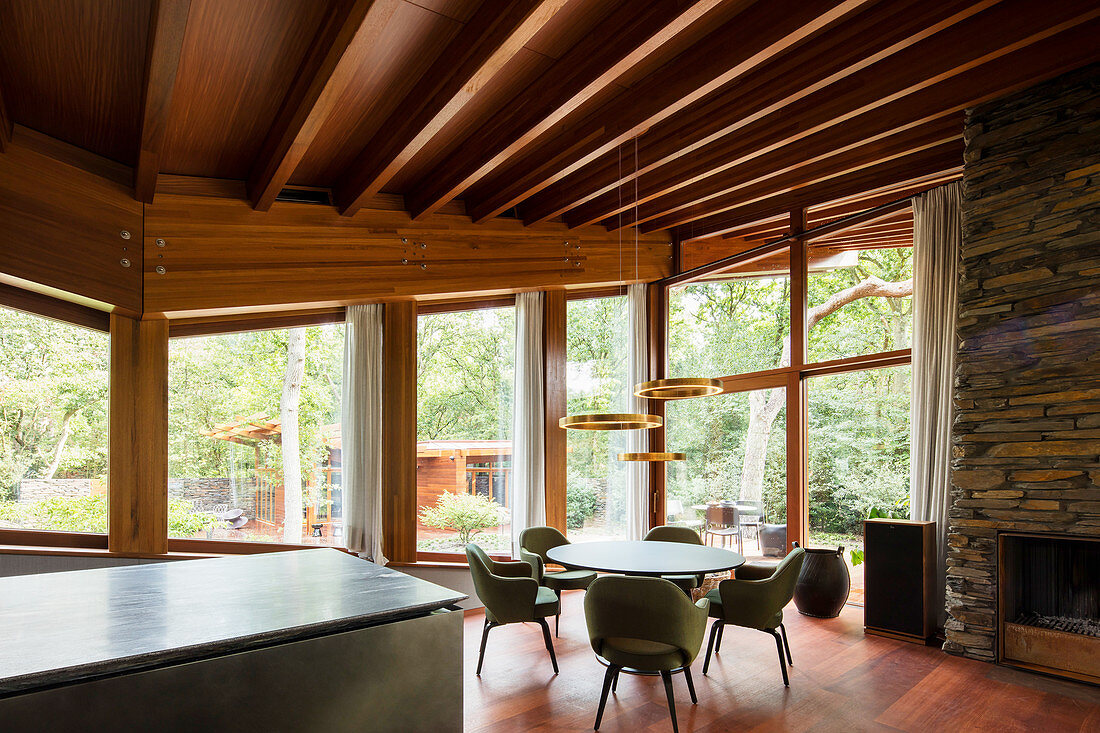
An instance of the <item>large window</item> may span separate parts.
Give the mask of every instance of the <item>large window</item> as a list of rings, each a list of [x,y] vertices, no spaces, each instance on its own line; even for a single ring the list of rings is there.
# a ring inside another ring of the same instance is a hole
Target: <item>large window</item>
[[[852,578],[853,600],[862,600],[863,567],[852,564],[851,550],[863,550],[862,521],[874,510],[884,516],[907,516],[910,479],[910,432],[911,366],[904,366],[849,372],[808,379],[809,422],[808,439],[809,533],[811,545],[822,547],[844,546]]]
[[[423,315],[418,318],[417,349],[417,547],[420,552],[462,553],[465,543],[474,541],[490,552],[510,553],[511,536],[509,515],[512,461],[512,423],[515,338],[515,308],[510,307]]]
[[[686,453],[686,461],[667,464],[666,523],[699,529],[709,543],[740,546],[748,557],[763,555],[760,530],[763,523],[782,524],[786,521],[786,392],[784,387],[669,402],[666,407],[666,445],[668,450]],[[717,529],[731,529],[740,535],[707,534],[708,507]],[[737,524],[726,521],[733,513],[727,510],[725,519],[721,515],[723,505],[737,509]]]
[[[567,305],[567,376],[568,414],[629,412],[630,385],[628,376],[627,301],[625,296],[571,300]],[[627,433],[622,431],[567,430],[567,449],[566,525],[570,540],[577,541],[626,538],[626,521],[627,464],[617,459],[618,454],[627,451]]]
[[[811,267],[808,280],[808,361],[816,362],[908,348],[911,344],[913,273],[912,247],[831,251],[826,247],[812,247],[811,252]]]
[[[107,532],[108,379],[109,341],[107,334],[0,307],[0,527],[64,531]]]
[[[169,537],[339,545],[344,544],[342,520],[340,414],[344,328],[343,324],[173,339],[169,349]]]
[[[669,294],[669,376],[726,376],[770,369],[789,364],[790,302],[790,284],[785,272],[764,275],[750,274],[718,282],[703,282],[672,289]]]

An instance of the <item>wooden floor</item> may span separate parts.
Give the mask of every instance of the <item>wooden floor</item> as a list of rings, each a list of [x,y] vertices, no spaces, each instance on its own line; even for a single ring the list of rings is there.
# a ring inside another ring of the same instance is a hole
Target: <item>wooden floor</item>
[[[801,616],[791,607],[785,614],[794,664],[789,690],[783,687],[773,638],[760,632],[727,628],[722,652],[714,658],[708,677],[701,675],[702,653],[692,669],[700,704],[691,705],[682,675],[674,676],[680,731],[1044,731],[1100,731],[1100,689],[950,656],[939,650],[862,634],[862,609],[849,606],[837,620],[820,620]],[[465,618],[465,731],[591,731],[605,668],[594,659],[584,626],[582,592],[566,592],[560,638],[554,639],[561,673],[554,676],[537,624],[518,624],[495,629],[490,635],[482,677],[474,675],[483,615],[474,611]],[[660,678],[623,676],[608,704],[601,731],[672,731]]]

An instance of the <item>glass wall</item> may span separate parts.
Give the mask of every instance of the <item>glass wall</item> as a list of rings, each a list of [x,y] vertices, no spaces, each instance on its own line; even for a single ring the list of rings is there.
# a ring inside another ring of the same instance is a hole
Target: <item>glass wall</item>
[[[515,347],[515,308],[511,307],[422,315],[418,319],[417,350],[417,545],[418,551],[462,553],[466,542],[474,541],[489,552],[510,553],[511,536],[509,515],[512,459],[512,419]]]
[[[873,511],[883,516],[909,517],[911,367],[906,365],[810,378],[807,382],[809,409],[808,446],[808,468],[810,540],[812,546],[825,547],[843,545],[851,570],[854,601],[862,601],[863,567],[853,564],[851,550],[863,550],[862,521]]]
[[[723,281],[696,283],[669,290],[669,376],[726,376],[770,369],[789,363],[790,303],[790,282],[785,272],[765,275],[748,275]]]
[[[627,298],[622,296],[568,301],[567,306],[567,414],[628,412],[631,389],[628,372]],[[566,520],[568,535],[572,541],[626,539],[626,508],[627,464],[617,459],[618,454],[627,451],[627,433],[622,431],[567,430],[567,465]]]
[[[908,348],[911,343],[913,270],[912,247],[852,250],[830,253],[828,248],[811,248],[811,267],[808,280],[808,361],[817,362]]]
[[[107,527],[107,493],[109,338],[107,334],[0,307],[0,528],[15,528],[106,533]]]
[[[174,339],[169,344],[169,537],[338,545],[343,543],[342,516],[340,418],[344,325],[331,325]],[[295,420],[297,431],[287,428]]]
[[[760,556],[764,550],[760,537],[760,524],[786,524],[786,389],[777,388],[666,402],[666,450],[686,453],[686,461],[667,463],[666,522],[674,525],[691,526],[702,531],[707,542],[713,544],[737,542],[737,534],[707,532],[708,506],[725,505],[737,507],[738,522],[733,528],[741,536],[740,544],[747,556]],[[721,513],[711,509],[711,520]]]

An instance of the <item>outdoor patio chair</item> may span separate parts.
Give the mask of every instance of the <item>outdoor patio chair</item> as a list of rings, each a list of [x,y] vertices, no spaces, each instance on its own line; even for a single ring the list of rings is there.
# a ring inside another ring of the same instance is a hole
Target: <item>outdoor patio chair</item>
[[[706,597],[710,600],[709,615],[716,619],[712,625],[703,670],[705,676],[708,671],[712,653],[719,653],[725,625],[734,625],[766,632],[775,638],[784,684],[789,687],[787,665],[793,665],[783,619],[783,608],[791,601],[805,555],[805,549],[796,546],[777,566],[749,564],[736,569],[734,578],[722,581],[717,589],[710,591]]]
[[[559,600],[549,588],[541,587],[533,576],[533,567],[525,561],[500,562],[494,561],[477,544],[469,543],[465,549],[476,593],[485,606],[485,617],[476,673],[481,674],[488,635],[491,629],[511,623],[534,622],[541,626],[546,648],[550,656],[554,672],[558,674],[558,667],[546,617],[557,614],[560,607]]]
[[[536,572],[535,576],[539,584],[552,589],[560,602],[562,590],[585,590],[596,577],[596,572],[584,570],[545,571],[545,567],[549,561],[546,554],[552,548],[571,543],[557,528],[543,526],[524,529],[520,534],[519,541],[521,559],[531,564]],[[560,617],[555,615],[555,636],[558,635]]]
[[[736,538],[739,553],[743,550],[742,535],[738,509],[732,505],[717,504],[719,505],[708,505],[706,509],[706,520],[705,529],[706,543],[710,545],[710,536],[717,536],[722,538],[722,547],[726,546],[727,538]]]

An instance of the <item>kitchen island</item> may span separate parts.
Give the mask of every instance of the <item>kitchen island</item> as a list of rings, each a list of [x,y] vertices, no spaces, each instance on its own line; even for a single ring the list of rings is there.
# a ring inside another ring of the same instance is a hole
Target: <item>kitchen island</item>
[[[461,730],[462,614],[445,610],[466,596],[333,549],[308,550],[107,568],[0,579],[0,716],[6,730],[373,730]]]

